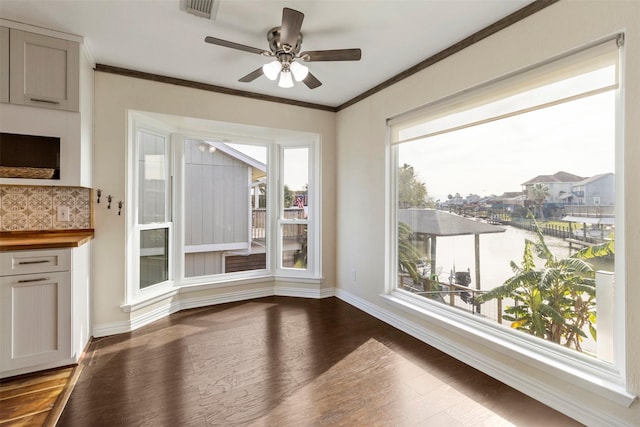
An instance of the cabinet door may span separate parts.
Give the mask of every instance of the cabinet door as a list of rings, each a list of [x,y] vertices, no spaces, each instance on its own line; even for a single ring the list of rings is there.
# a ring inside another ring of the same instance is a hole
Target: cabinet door
[[[71,357],[70,330],[71,326],[70,299],[70,272],[61,272],[0,277],[0,344],[0,371],[17,371],[22,368],[35,367],[67,360]]]
[[[17,30],[10,29],[10,103],[73,111],[79,111],[79,45],[75,42]]]
[[[9,103],[9,28],[4,27],[0,27],[0,102],[5,103]]]

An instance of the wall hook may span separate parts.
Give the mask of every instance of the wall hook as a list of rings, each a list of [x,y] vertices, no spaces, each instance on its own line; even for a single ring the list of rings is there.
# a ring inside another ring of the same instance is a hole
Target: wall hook
[[[107,198],[108,203],[107,208],[108,209],[112,208],[111,207],[111,203],[113,198],[112,195],[108,195]]]
[[[119,201],[118,204],[118,215],[121,215],[121,211],[123,206],[123,202],[121,201]]]
[[[101,197],[102,193],[102,190],[101,189],[97,189],[96,191],[97,195],[97,202],[99,205]]]

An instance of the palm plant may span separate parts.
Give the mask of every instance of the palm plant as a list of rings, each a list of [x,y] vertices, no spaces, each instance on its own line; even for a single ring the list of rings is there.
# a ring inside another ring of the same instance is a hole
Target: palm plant
[[[557,258],[545,243],[544,236],[533,216],[529,214],[537,229],[537,242],[526,240],[522,262],[519,265],[512,261],[510,265],[515,274],[502,285],[479,297],[477,301],[481,303],[496,298],[513,298],[515,305],[506,307],[502,318],[511,322],[511,327],[582,352],[581,343],[586,336],[584,329],[587,327],[593,339],[597,340],[596,329],[595,273],[592,266],[585,260],[614,253],[614,245],[613,241],[583,249],[569,258]],[[544,262],[543,268],[537,268],[534,262],[534,251]]]
[[[538,217],[544,222],[544,201],[549,194],[549,188],[545,185],[541,183],[535,183],[530,187],[528,192],[528,196],[533,200],[535,208],[538,212]]]
[[[412,243],[413,232],[409,225],[400,221],[398,224],[398,260],[400,269],[408,273],[415,283],[420,283],[421,278],[417,268],[418,262],[423,256],[419,249]]]

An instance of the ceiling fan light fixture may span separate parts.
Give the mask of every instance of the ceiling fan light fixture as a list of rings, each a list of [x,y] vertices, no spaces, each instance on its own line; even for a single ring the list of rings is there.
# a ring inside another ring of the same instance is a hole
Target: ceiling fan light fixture
[[[280,79],[278,85],[279,87],[284,88],[290,88],[294,86],[294,85],[291,73],[288,69],[286,70],[283,69],[281,73],[280,74]]]
[[[301,46],[303,38],[301,28],[304,17],[303,13],[285,6],[283,9],[281,26],[271,28],[267,33],[267,40],[269,44],[269,51],[209,36],[205,37],[204,41],[211,44],[264,56],[276,59],[263,65],[237,80],[243,83],[249,83],[264,75],[271,81],[275,81],[280,76],[278,85],[283,88],[293,87],[295,80],[303,83],[310,89],[314,89],[322,85],[321,81],[316,78],[300,61],[357,61],[361,59],[361,48],[308,51],[301,52]],[[193,2],[208,1],[221,1],[219,0],[188,0]]]
[[[290,65],[290,69],[295,79],[295,80],[299,82],[304,80],[307,76],[309,72],[309,71],[308,67],[297,62],[292,62]]]
[[[270,80],[274,81],[276,80],[281,69],[281,65],[279,61],[275,60],[271,62],[263,65],[262,70],[265,76]]]

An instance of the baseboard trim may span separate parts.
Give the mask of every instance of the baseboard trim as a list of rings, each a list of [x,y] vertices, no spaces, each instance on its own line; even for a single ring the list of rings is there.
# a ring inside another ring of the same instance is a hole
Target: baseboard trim
[[[116,322],[105,324],[95,324],[93,328],[93,337],[101,337],[130,332],[172,314],[182,310],[204,307],[226,303],[242,301],[272,296],[283,296],[309,298],[317,299],[335,296],[335,287],[326,287],[320,288],[288,286],[262,286],[262,287],[238,291],[230,291],[199,297],[189,297],[189,292],[179,293],[177,299],[173,292],[166,298],[167,304],[146,312],[134,316],[138,310],[132,309],[128,314],[132,317],[127,321]],[[142,309],[146,305],[138,305]]]
[[[336,297],[394,327],[406,333],[495,378],[531,397],[587,425],[631,426],[613,415],[605,413],[599,405],[594,405],[592,399],[587,400],[581,399],[577,396],[569,395],[564,391],[552,388],[549,384],[539,381],[535,376],[535,372],[529,374],[498,363],[494,360],[471,348],[454,345],[451,341],[437,333],[426,329],[422,326],[368,301],[341,289],[336,289]]]

